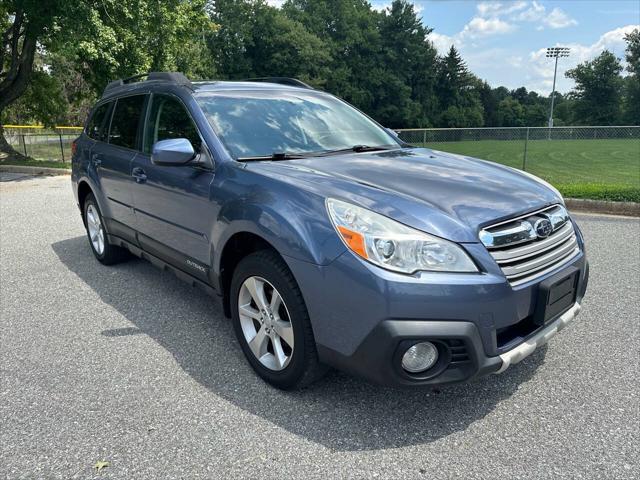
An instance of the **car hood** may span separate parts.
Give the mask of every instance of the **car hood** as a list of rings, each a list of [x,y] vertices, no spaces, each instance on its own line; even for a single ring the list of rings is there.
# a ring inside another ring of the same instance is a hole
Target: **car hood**
[[[482,226],[562,201],[558,194],[544,182],[520,171],[483,160],[427,149],[405,148],[395,150],[370,153],[354,153],[276,162],[261,163],[260,167],[295,178],[298,185],[308,182],[315,183],[315,191],[325,189],[326,195],[352,199],[362,205],[420,229],[458,241],[478,241],[477,232]]]

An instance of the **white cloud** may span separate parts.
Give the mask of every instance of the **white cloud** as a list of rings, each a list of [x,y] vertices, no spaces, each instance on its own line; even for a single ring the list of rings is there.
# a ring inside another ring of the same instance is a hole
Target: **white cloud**
[[[543,21],[548,26],[555,29],[560,28],[564,28],[570,26],[577,25],[578,22],[575,19],[571,18],[564,12],[560,9],[556,7],[549,14]]]
[[[440,34],[436,32],[431,32],[429,35],[429,39],[433,44],[437,51],[442,54],[446,53],[452,45],[459,47],[461,43],[459,37],[455,36],[454,37],[443,34]]]
[[[502,2],[492,1],[480,2],[477,6],[478,15],[482,17],[490,17],[507,15],[524,9],[527,5],[527,1],[519,0],[521,1],[510,2],[507,4]]]
[[[545,6],[534,0],[531,4],[529,8],[520,12],[512,17],[512,20],[538,23],[538,29],[543,29],[545,26],[554,29],[563,28],[576,25],[578,22],[574,19],[568,16],[564,11],[557,7],[556,7],[548,13]]]
[[[452,36],[438,33],[434,31],[429,36],[429,38],[440,53],[445,53],[454,44],[457,48],[461,47],[470,40],[472,41],[479,38],[509,33],[515,30],[516,26],[500,19],[492,16],[491,12],[497,11],[495,9],[503,4],[495,2],[483,2],[477,6],[480,16],[474,17],[465,25],[461,31]]]
[[[523,21],[530,21],[528,22],[540,21],[544,17],[546,10],[544,6],[533,0],[530,7],[523,11],[513,17],[514,20]]]
[[[474,17],[469,23],[465,25],[462,31],[459,35],[463,38],[465,37],[476,38],[478,37],[509,33],[515,30],[515,26],[497,18],[486,19],[482,17]]]

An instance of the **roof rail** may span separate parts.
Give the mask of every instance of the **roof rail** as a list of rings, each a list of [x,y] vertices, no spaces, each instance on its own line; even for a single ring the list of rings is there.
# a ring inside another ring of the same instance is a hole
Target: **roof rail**
[[[110,91],[123,86],[126,84],[133,83],[145,77],[147,78],[141,81],[163,81],[191,87],[191,82],[185,75],[179,72],[149,72],[142,74],[136,75],[122,79],[115,80],[109,83],[104,90],[103,95]]]
[[[313,87],[295,78],[285,77],[260,77],[258,78],[252,78],[246,79],[243,81],[254,82],[260,82],[281,84],[286,85],[309,89],[314,89]]]

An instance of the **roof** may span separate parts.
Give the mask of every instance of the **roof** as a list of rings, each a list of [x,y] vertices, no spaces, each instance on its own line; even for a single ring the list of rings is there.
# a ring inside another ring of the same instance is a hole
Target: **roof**
[[[214,80],[208,81],[191,82],[188,78],[181,73],[175,72],[152,72],[110,82],[105,89],[102,96],[103,98],[124,92],[134,91],[152,85],[180,85],[191,89],[195,91],[244,90],[278,90],[287,89],[298,90],[302,89],[313,90],[312,87],[297,79],[285,77],[266,77],[249,79],[237,81],[218,81]]]

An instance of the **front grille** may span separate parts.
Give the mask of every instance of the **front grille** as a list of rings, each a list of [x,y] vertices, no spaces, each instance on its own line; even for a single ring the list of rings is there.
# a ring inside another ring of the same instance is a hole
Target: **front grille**
[[[560,206],[553,206],[539,211],[485,228],[480,233],[480,238],[502,270],[511,285],[516,286],[533,280],[551,271],[574,258],[579,252],[579,247],[573,225],[564,207]]]

